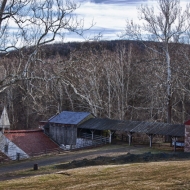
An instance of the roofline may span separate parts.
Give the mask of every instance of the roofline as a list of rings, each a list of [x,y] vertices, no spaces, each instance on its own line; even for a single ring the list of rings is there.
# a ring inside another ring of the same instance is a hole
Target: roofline
[[[62,123],[50,122],[50,121],[46,123],[49,123],[57,124],[68,125],[73,125],[78,126],[78,124],[65,123]]]
[[[5,130],[5,133],[28,133],[37,132],[41,132],[44,130],[42,129],[35,129],[31,130]]]

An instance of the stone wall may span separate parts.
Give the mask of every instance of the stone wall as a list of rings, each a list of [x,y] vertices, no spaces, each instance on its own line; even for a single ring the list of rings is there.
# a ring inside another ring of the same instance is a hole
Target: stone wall
[[[185,142],[184,148],[184,152],[190,152],[190,125],[185,125],[185,140],[184,144]]]

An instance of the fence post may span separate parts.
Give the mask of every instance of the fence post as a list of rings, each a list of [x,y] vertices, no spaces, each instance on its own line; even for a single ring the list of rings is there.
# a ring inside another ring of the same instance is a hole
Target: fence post
[[[33,170],[34,168],[34,170],[38,170],[38,164],[34,164]]]

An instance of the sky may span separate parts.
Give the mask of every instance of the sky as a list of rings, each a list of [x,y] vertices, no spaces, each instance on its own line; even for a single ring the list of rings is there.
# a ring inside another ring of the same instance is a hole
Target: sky
[[[82,41],[86,39],[94,39],[94,36],[99,36],[97,35],[101,34],[101,40],[111,40],[118,39],[118,34],[122,34],[120,33],[125,30],[124,29],[126,24],[126,20],[132,20],[136,23],[137,22],[139,22],[137,8],[142,4],[152,5],[155,6],[155,0],[75,0],[75,2],[79,2],[80,6],[75,12],[76,15],[80,18],[84,18],[85,26],[87,28],[91,25],[92,21],[95,23],[95,26],[85,33],[85,39],[84,39],[73,33],[67,33],[65,36],[65,40],[66,42],[73,41]],[[190,0],[181,0],[181,6],[184,7],[188,2],[189,4]]]

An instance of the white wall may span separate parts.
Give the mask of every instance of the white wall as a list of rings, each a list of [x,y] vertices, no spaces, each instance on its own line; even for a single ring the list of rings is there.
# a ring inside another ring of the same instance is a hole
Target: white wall
[[[24,159],[29,158],[29,155],[27,154],[16,145],[8,139],[1,133],[3,132],[0,132],[0,151],[4,153],[6,155],[12,160],[16,160],[17,159],[17,155],[19,152],[20,156],[20,159]],[[8,146],[8,150],[9,151],[5,152],[5,148],[6,144]]]
[[[64,149],[65,150],[75,149],[80,148],[91,146],[93,145],[93,141],[89,139],[79,138],[77,138],[76,145],[67,145],[61,144],[60,148]]]

